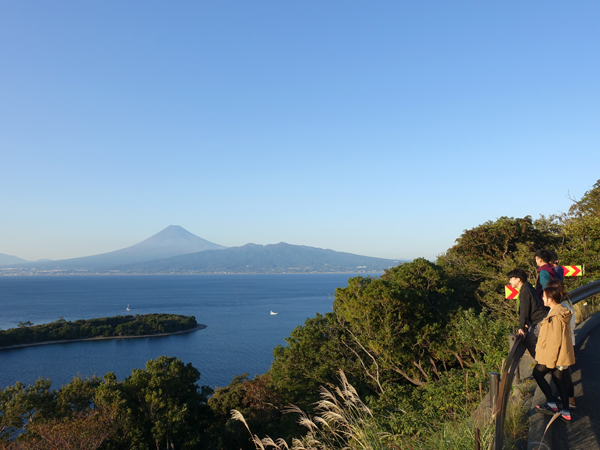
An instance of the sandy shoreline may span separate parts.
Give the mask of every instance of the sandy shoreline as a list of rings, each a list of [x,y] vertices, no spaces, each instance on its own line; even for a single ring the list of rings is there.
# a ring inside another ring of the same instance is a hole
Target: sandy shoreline
[[[195,327],[187,330],[149,335],[129,336],[116,336],[106,337],[102,336],[91,338],[68,340],[63,340],[47,341],[34,343],[22,344],[0,347],[0,350],[5,350],[37,346],[46,345],[61,344],[77,342],[97,341],[115,339],[125,339],[157,337],[161,337],[182,334],[193,332],[206,328],[207,325],[199,324]]]

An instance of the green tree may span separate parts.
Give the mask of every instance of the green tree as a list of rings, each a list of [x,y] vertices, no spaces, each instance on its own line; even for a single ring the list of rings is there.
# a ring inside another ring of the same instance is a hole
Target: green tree
[[[335,314],[329,313],[323,315],[317,313],[316,317],[307,319],[304,325],[295,328],[286,339],[287,347],[278,346],[273,350],[274,359],[270,371],[273,385],[284,395],[285,401],[300,404],[303,408],[307,408],[318,399],[318,390],[321,385],[327,385],[336,382],[337,371],[341,368],[356,373],[353,369],[355,364],[346,346],[342,328],[339,323]]]
[[[270,373],[248,380],[248,374],[237,375],[228,386],[216,389],[213,396],[209,399],[208,403],[215,416],[211,428],[208,432],[212,444],[211,448],[222,450],[247,448],[254,449],[249,440],[246,431],[240,422],[231,419],[231,411],[234,409],[242,411],[248,423],[256,433],[280,436],[287,436],[298,430],[292,417],[282,417],[280,410],[287,404],[283,402],[283,396],[274,390],[270,378]]]
[[[95,400],[102,405],[114,405],[120,413],[123,425],[112,441],[115,448],[146,450],[151,448],[171,450],[178,449],[194,449],[199,447],[209,409],[206,404],[209,389],[205,387],[200,388],[197,384],[201,373],[190,364],[183,364],[179,358],[162,356],[156,359],[148,361],[145,369],[135,369],[124,382],[118,383],[112,373],[105,376],[105,383],[97,389]]]
[[[586,272],[583,277],[567,280],[567,287],[574,288],[597,279],[600,271],[600,180],[598,180],[592,189],[586,192],[580,200],[576,200],[567,213],[557,218],[564,230],[564,242],[559,255],[565,265],[584,265]]]
[[[537,271],[534,260],[535,250],[547,248],[557,248],[561,240],[548,225],[541,222],[534,222],[529,215],[524,218],[514,218],[502,217],[494,222],[489,221],[472,229],[466,231],[456,240],[456,244],[439,257],[437,262],[450,275],[464,280],[465,294],[472,296],[496,315],[496,317],[511,322],[515,317],[515,303],[505,299],[504,288],[508,281],[505,275],[514,268],[522,268],[528,272],[530,281],[537,279]]]
[[[96,389],[102,382],[102,378],[94,376],[90,378],[86,377],[85,379],[80,376],[75,376],[71,382],[63,386],[56,392],[54,401],[55,405],[55,412],[51,415],[56,418],[67,417],[77,413],[85,412],[91,409],[93,405],[93,398]]]
[[[422,258],[409,263],[403,264],[388,271],[379,279],[357,277],[350,279],[347,287],[336,289],[334,309],[341,324],[365,356],[359,358],[366,374],[376,382],[380,391],[384,391],[383,382],[408,382],[414,385],[425,385],[437,371],[431,350],[433,343],[442,338],[442,333],[450,311],[457,307],[449,281],[442,268]]]
[[[43,414],[47,411],[53,409],[54,393],[50,390],[51,380],[40,378],[32,385],[25,386],[22,382],[17,382],[14,386],[10,386],[0,392],[0,439],[7,440],[18,431],[24,431],[26,426],[34,420],[34,415],[39,414]]]

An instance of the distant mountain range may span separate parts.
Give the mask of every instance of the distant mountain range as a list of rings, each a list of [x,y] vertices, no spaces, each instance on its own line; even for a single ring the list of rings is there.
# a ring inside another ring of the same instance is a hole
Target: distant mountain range
[[[25,263],[28,261],[21,258],[15,256],[9,255],[2,253],[0,253],[0,266],[7,265],[20,264]]]
[[[205,240],[191,233],[179,226],[171,225],[147,239],[139,243],[129,247],[111,252],[90,256],[46,262],[30,262],[25,265],[29,268],[40,270],[65,269],[81,269],[110,270],[116,266],[154,260],[179,255],[207,250],[224,249],[225,247]]]
[[[104,254],[54,261],[27,262],[19,257],[0,254],[0,274],[75,273],[169,274],[248,273],[300,273],[323,272],[378,272],[404,261],[369,257],[311,247],[283,243],[268,245],[249,244],[239,247],[227,248],[198,237],[179,226],[171,225],[153,236],[133,246]]]
[[[117,268],[126,273],[299,273],[322,272],[369,272],[380,271],[398,264],[401,261],[363,256],[311,247],[283,243],[264,245],[249,244],[239,247],[234,247],[221,250],[210,250],[142,263],[121,266]]]
[[[28,261],[24,259],[11,255],[3,254],[5,253],[0,253],[0,267],[2,266],[18,264],[37,262],[45,262],[52,261],[49,259],[42,259],[34,261]]]

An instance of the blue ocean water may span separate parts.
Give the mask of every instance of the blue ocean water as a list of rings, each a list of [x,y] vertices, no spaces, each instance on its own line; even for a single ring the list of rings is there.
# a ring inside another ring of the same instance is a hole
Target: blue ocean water
[[[295,327],[304,323],[307,318],[331,311],[335,288],[346,286],[351,274],[279,274],[272,275],[126,276],[0,277],[0,329],[14,328],[20,322],[30,321],[36,325],[51,322],[61,318],[72,320],[131,314],[162,313],[192,315],[208,328],[187,334],[158,338],[120,339],[96,342],[66,343],[0,351],[0,389],[20,381],[30,385],[39,377],[51,378],[53,389],[68,383],[75,375],[90,376],[114,372],[119,379],[129,376],[133,368],[144,368],[146,361],[162,355],[179,357],[185,363],[190,363],[201,372],[200,385],[226,386],[236,374],[249,373],[251,377],[268,371],[272,360],[272,351],[278,344],[285,345],[285,339]],[[279,314],[270,316],[270,310]],[[128,304],[131,312],[125,311]]]

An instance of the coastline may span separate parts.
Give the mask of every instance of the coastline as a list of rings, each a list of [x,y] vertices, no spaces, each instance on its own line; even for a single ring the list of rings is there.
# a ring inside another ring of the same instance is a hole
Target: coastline
[[[385,270],[361,271],[348,271],[312,272],[308,271],[304,272],[218,272],[165,272],[143,273],[110,273],[106,272],[84,273],[75,273],[71,272],[63,273],[3,273],[4,268],[0,268],[0,277],[27,277],[50,276],[58,276],[62,277],[67,276],[100,276],[98,277],[107,276],[190,276],[221,275],[225,276],[232,275],[308,275],[335,274],[355,274],[366,275],[383,273]]]
[[[174,335],[190,333],[196,331],[206,328],[207,326],[203,324],[199,324],[195,327],[190,329],[166,333],[148,335],[122,336],[114,336],[106,337],[102,336],[90,338],[67,340],[59,340],[31,343],[0,347],[0,351],[14,349],[22,348],[45,345],[63,344],[67,343],[96,341],[116,339],[128,339],[143,338],[162,337]]]

